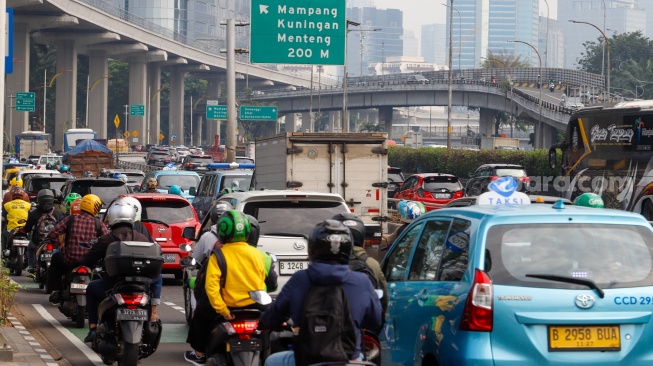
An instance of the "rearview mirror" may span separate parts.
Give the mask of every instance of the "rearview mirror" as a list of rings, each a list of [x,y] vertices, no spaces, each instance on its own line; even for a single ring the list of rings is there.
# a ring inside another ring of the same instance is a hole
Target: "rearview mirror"
[[[195,240],[195,227],[185,227],[182,232],[182,237],[186,239],[193,240]]]
[[[263,305],[267,305],[271,304],[272,300],[272,299],[268,293],[264,291],[251,291],[249,292],[250,298],[256,302],[257,303]]]
[[[192,251],[192,247],[188,244],[181,244],[180,246],[179,244],[179,249],[183,252],[190,252]]]
[[[195,196],[196,194],[196,187],[190,187],[189,190],[188,194],[192,196]]]
[[[470,173],[468,174],[470,178],[473,178],[474,174],[472,173]]]
[[[180,260],[180,266],[185,267],[190,267],[195,266],[197,262],[196,262],[195,258],[191,257],[192,256],[188,256],[181,259]]]

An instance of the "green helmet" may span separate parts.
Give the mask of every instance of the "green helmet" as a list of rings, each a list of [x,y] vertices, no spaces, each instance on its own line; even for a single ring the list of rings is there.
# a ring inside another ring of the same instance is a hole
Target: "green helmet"
[[[599,195],[592,193],[584,193],[576,198],[574,201],[574,205],[595,208],[604,208],[604,203],[603,199]]]
[[[71,193],[67,195],[64,200],[65,202],[65,206],[67,213],[68,211],[69,213],[72,202],[73,202],[78,199],[81,199],[82,197],[80,194],[76,193]]]
[[[246,242],[247,239],[251,230],[250,222],[244,214],[236,210],[228,210],[220,218],[217,225],[218,227],[218,237],[221,243],[226,244],[236,242]]]

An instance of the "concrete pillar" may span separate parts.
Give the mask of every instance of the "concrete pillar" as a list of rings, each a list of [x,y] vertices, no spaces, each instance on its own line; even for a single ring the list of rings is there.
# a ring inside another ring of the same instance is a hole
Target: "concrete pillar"
[[[156,63],[149,63],[147,72],[148,84],[148,97],[146,107],[146,113],[148,113],[149,119],[147,125],[148,131],[144,143],[148,144],[158,144],[160,131],[160,100],[161,78],[161,66]]]
[[[479,115],[479,129],[480,133],[488,137],[489,137],[495,134],[495,123],[496,111],[489,109],[485,108],[481,108]]]
[[[220,120],[206,120],[206,134],[205,138],[207,145],[212,146],[215,140],[215,136],[220,134]],[[207,100],[219,100],[221,90],[223,83],[218,78],[208,79],[207,96],[208,94]]]
[[[393,111],[392,107],[383,107],[378,109],[378,113],[379,123],[380,124],[384,125],[384,129],[388,135],[388,139],[392,139],[392,127]]]
[[[330,112],[326,112],[328,113],[329,121],[327,129],[327,132],[334,132],[337,124],[337,112],[332,111]]]
[[[203,127],[203,122],[204,118],[203,114],[199,113],[201,114],[196,115],[196,126],[195,124],[196,129],[194,129],[194,145],[199,147],[202,143],[203,135],[202,131]]]
[[[296,117],[295,113],[290,113],[285,115],[285,132],[296,132]]]
[[[107,139],[107,130],[108,86],[109,82],[108,77],[108,60],[106,51],[91,51],[89,54],[89,75],[88,108],[88,128],[92,129],[97,133],[97,137],[103,139]]]
[[[68,129],[76,127],[76,115],[77,93],[76,89],[77,83],[77,47],[74,40],[63,40],[57,42],[56,61],[56,67],[57,73],[62,73],[57,77],[55,85],[56,89],[55,99],[56,97],[55,117],[55,121],[46,121],[46,125],[56,124],[53,145],[53,151],[63,150],[63,132]]]
[[[556,128],[546,124],[542,124],[543,131],[542,132],[543,143],[542,147],[546,149],[557,142],[558,135],[558,131]]]
[[[129,64],[129,105],[140,105],[147,106],[147,63],[135,60],[131,60]],[[138,131],[139,137],[138,142],[142,141],[147,132],[146,119],[146,115],[142,116],[135,116],[129,115],[129,125],[127,126],[130,132]],[[129,139],[130,144],[134,141],[132,136]]]
[[[301,115],[302,121],[301,128],[301,132],[311,132],[312,130],[310,122],[310,113],[302,113]]]
[[[15,99],[9,99],[9,97],[15,96],[17,92],[29,92],[30,43],[30,35],[26,23],[17,23],[14,27],[14,69],[12,74],[7,74],[5,84],[6,89],[5,96],[8,98],[5,102],[5,132],[9,137],[9,141],[13,144],[14,140],[13,136],[18,133],[29,130],[29,123],[30,113],[15,110]],[[42,99],[43,91],[42,87],[34,102],[40,102],[31,115],[37,117],[36,121],[41,121],[42,117]],[[41,76],[39,86],[43,86],[43,81]],[[7,108],[12,105],[14,108]],[[5,150],[9,150],[8,146]]]
[[[184,77],[185,71],[177,69],[172,69],[170,77],[170,88],[169,111],[169,126],[167,140],[172,145],[181,145],[185,144],[184,139]],[[173,135],[176,135],[176,142],[172,142]]]

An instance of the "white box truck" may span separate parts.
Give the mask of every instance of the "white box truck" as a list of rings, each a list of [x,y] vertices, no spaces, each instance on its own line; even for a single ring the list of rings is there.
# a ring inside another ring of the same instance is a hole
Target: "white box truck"
[[[387,217],[387,170],[388,166],[387,133],[294,133],[290,132],[256,140],[255,154],[256,158],[256,166],[252,185],[257,189],[290,189],[341,194],[354,214],[362,218],[366,225],[366,246],[371,249],[378,248]]]
[[[483,149],[513,150],[519,150],[519,139],[515,138],[497,137],[481,137],[481,143],[480,148]]]

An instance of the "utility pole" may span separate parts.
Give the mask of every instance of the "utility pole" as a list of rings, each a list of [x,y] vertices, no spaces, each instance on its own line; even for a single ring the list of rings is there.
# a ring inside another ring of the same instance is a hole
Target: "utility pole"
[[[447,125],[447,148],[450,149],[451,147],[451,132],[452,120],[451,122],[452,114],[452,84],[453,80],[452,67],[453,62],[452,61],[453,51],[452,53],[453,41],[452,33],[453,31],[453,0],[451,0],[451,3],[449,7],[450,12],[449,17],[449,60],[448,91],[448,102]]]

